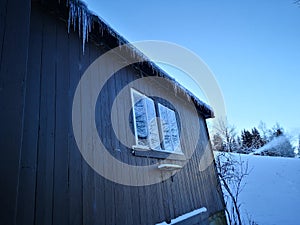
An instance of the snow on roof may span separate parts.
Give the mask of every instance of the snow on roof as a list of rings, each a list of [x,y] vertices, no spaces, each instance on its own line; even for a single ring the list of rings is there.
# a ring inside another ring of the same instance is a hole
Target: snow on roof
[[[192,93],[180,84],[173,78],[171,77],[154,63],[144,54],[139,50],[131,44],[128,41],[112,28],[101,18],[93,13],[89,10],[84,2],[80,0],[70,0],[66,3],[69,9],[68,28],[68,32],[72,27],[74,30],[78,29],[79,36],[82,38],[83,53],[85,44],[89,39],[89,35],[92,31],[92,27],[93,23],[97,23],[99,26],[99,34],[108,33],[112,38],[117,40],[119,46],[127,44],[126,45],[130,46],[131,57],[135,57],[139,58],[143,61],[146,61],[148,65],[152,70],[153,74],[168,79],[172,83],[175,90],[180,90],[186,95],[189,100],[191,99],[194,103],[198,109],[204,116],[206,118],[214,118],[214,113],[212,108],[203,102],[199,99]]]

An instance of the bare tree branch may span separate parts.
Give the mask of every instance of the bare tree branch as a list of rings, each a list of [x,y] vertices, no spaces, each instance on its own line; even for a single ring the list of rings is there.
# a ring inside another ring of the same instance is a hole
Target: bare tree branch
[[[216,161],[218,172],[218,174],[225,197],[226,208],[225,212],[227,213],[228,219],[229,224],[242,225],[242,217],[240,211],[241,205],[239,202],[239,197],[244,188],[246,184],[244,180],[246,176],[248,176],[251,171],[249,168],[248,161],[243,161],[240,156],[238,159],[237,156],[233,157],[230,153],[223,153],[225,152],[217,154]]]
[[[233,152],[235,145],[235,138],[237,133],[236,132],[236,128],[228,123],[227,120],[220,119],[214,127],[214,133],[215,133],[220,136],[221,139],[224,143],[225,151],[229,152]]]

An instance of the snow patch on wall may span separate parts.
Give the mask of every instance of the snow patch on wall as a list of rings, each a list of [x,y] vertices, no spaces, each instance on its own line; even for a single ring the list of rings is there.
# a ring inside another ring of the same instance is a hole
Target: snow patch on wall
[[[205,207],[201,207],[203,208],[200,208],[185,214],[171,220],[171,223],[162,222],[155,225],[162,225],[175,224],[185,220],[202,213],[207,212],[207,209]]]

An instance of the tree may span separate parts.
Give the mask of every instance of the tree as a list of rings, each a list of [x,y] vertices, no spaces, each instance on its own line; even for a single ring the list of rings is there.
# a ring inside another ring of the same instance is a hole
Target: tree
[[[296,152],[295,150],[296,154],[295,152],[295,157],[300,158],[300,135],[299,133],[298,140],[298,146],[295,148]]]
[[[298,156],[300,153],[300,136],[299,134],[298,141]]]
[[[271,128],[273,129],[263,129],[264,131],[264,135],[265,139],[263,139],[264,142],[262,146],[255,152],[256,154],[272,156],[291,157],[295,157],[295,153],[294,150],[295,150],[292,145],[290,139],[285,133],[283,128],[277,123]],[[260,128],[262,127],[260,124]]]
[[[244,153],[242,149],[242,141],[240,136],[237,136],[236,141],[236,147],[235,148],[237,153]]]
[[[270,132],[268,128],[267,128],[265,123],[261,121],[260,122],[258,126],[259,131],[260,129],[261,136],[265,143],[269,142],[268,141],[269,132]]]
[[[220,134],[218,133],[217,133],[213,135],[212,143],[213,147],[213,150],[216,151],[225,151],[225,146],[223,142],[223,140]]]
[[[216,162],[218,174],[221,183],[222,189],[219,194],[224,194],[224,196],[226,207],[226,212],[229,224],[232,225],[242,225],[241,204],[239,201],[239,197],[245,185],[244,178],[249,175],[250,171],[248,165],[248,161],[242,161],[241,157],[235,156],[230,153],[225,153],[223,152],[216,155]]]
[[[218,135],[222,140],[224,147],[224,151],[231,152],[232,152],[235,150],[236,142],[235,143],[236,130],[234,126],[227,124],[229,123],[225,120],[220,120],[216,123],[218,124],[214,126],[214,133]]]
[[[284,129],[278,124],[280,123],[277,123],[272,127],[271,132],[272,132],[271,136],[271,140],[276,137],[278,137],[284,134]]]
[[[241,135],[242,139],[242,147],[245,149],[251,149],[252,147],[252,136],[251,132],[250,132],[247,130],[243,130]]]
[[[212,141],[213,146],[213,150],[219,151],[232,152],[242,153],[247,154],[252,153],[264,155],[274,156],[291,157],[295,157],[294,149],[292,145],[290,140],[285,133],[284,129],[277,123],[271,129],[267,129],[266,125],[262,122],[260,122],[259,126],[259,130],[255,127],[252,128],[251,131],[244,129],[241,133],[241,138],[236,133],[235,126],[229,125],[225,120],[219,120],[216,126],[214,126],[214,133]],[[300,136],[299,141],[300,143]]]
[[[255,149],[257,149],[261,147],[265,144],[265,142],[262,138],[258,130],[254,127],[252,130],[252,147]]]
[[[280,155],[280,156],[285,157],[295,157],[295,153],[294,148],[291,143],[289,139],[284,135],[282,137],[284,138],[283,142],[279,145],[279,150],[278,148]]]
[[[251,131],[251,132],[247,130],[243,130],[242,133],[242,146],[244,151],[249,152],[254,150],[252,149],[257,149],[263,146],[265,143],[264,139],[261,136],[258,130],[254,127]]]
[[[262,151],[261,151],[263,155],[273,156],[288,157],[295,157],[294,149],[290,142],[290,140],[283,134],[280,135],[280,136],[273,138],[273,140],[263,147]]]

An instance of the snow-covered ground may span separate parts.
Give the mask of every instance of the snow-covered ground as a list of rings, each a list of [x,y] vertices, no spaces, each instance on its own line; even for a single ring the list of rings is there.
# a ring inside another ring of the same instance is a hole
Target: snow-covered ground
[[[242,212],[245,218],[247,218],[247,212],[255,222],[260,225],[296,225],[300,224],[299,211],[300,213],[300,159],[292,158],[270,157],[264,156],[240,155],[243,160],[248,160],[249,166],[252,170],[250,174],[246,179],[246,185],[240,196],[240,201],[242,204]]]

